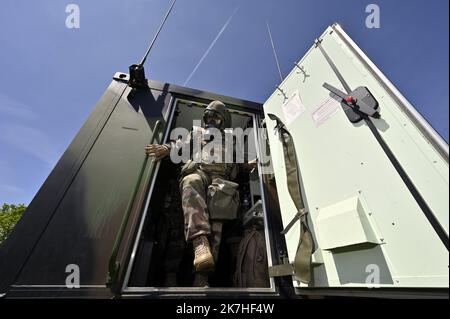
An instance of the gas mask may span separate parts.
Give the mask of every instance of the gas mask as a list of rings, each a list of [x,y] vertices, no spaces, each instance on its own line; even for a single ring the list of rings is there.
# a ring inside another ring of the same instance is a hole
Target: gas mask
[[[213,128],[218,129],[220,130],[224,128],[225,121],[223,117],[220,113],[213,110],[205,110],[203,117],[204,124],[206,129],[210,129]]]

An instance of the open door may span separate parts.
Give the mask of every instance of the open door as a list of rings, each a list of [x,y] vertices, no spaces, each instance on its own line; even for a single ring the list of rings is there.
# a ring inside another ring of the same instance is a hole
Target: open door
[[[171,97],[166,87],[149,82],[149,87],[133,93],[127,83],[129,75],[117,73],[113,81],[82,128],[61,158],[35,197],[12,233],[0,248],[0,292],[9,297],[53,296],[58,297],[70,296],[81,297],[110,297],[119,285],[134,236],[137,220],[144,205],[144,199],[154,167],[153,162],[144,152],[145,144],[160,142],[167,118],[167,112]]]
[[[270,279],[267,273],[273,259],[278,260],[278,251],[273,242],[279,238],[279,209],[275,200],[272,203],[267,190],[270,186],[261,170],[240,170],[231,180],[237,184],[239,194],[237,215],[229,220],[210,219],[213,231],[209,238],[216,263],[215,269],[207,275],[207,287],[204,283],[199,286],[193,266],[194,257],[192,244],[186,242],[184,231],[184,221],[179,182],[183,163],[173,162],[169,157],[159,162],[151,180],[145,206],[140,218],[139,226],[125,277],[123,281],[122,298],[134,298],[141,295],[150,298],[158,298],[170,296],[197,296],[218,297],[241,296],[247,297],[262,296],[278,296],[276,281]],[[259,139],[257,127],[263,113],[261,104],[181,87],[171,86],[171,93],[173,97],[166,132],[163,138],[163,144],[173,140],[183,131],[187,132],[200,123],[206,107],[211,101],[218,100],[225,102],[231,119],[227,131],[235,134],[236,142],[245,160],[257,158],[259,153]],[[246,132],[245,136],[239,136],[239,132]]]
[[[448,259],[449,189],[448,146],[385,77],[338,25],[333,25],[326,30],[264,105],[264,109],[278,194],[284,227],[292,221],[297,210],[289,193],[283,147],[274,115],[279,118],[292,137],[298,164],[300,186],[315,249],[311,257],[311,279],[308,284],[300,283],[293,276],[297,294],[340,294],[346,292],[374,295],[375,291],[366,289],[372,287],[386,288],[393,293],[399,292],[423,295],[427,292],[448,294],[449,278]],[[300,236],[300,223],[296,222],[285,235],[290,263],[294,263]]]

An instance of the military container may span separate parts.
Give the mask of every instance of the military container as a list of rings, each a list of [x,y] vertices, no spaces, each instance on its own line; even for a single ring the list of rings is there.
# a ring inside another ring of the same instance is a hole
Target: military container
[[[3,297],[81,297],[86,298],[195,296],[199,297],[254,296],[299,298],[309,296],[412,297],[448,297],[448,255],[449,194],[448,145],[350,38],[337,23],[323,33],[264,104],[257,103],[149,80],[144,87],[131,88],[129,74],[118,72],[95,108],[30,204],[22,219],[0,248],[0,291]],[[156,163],[144,153],[146,144],[168,142],[175,127],[190,128],[194,120],[199,120],[206,105],[214,99],[227,103],[231,113],[233,128],[249,129],[251,133],[245,140],[247,159],[259,157],[259,169],[239,176],[241,207],[241,219],[225,224],[218,266],[208,288],[192,287],[192,249],[181,240],[183,225],[178,186],[179,166],[167,160]],[[314,245],[311,261],[311,279],[309,283],[300,283],[295,276],[276,273],[276,266],[294,264],[302,225],[294,218],[298,210],[290,195],[283,145],[274,115],[291,134],[294,145],[301,192]],[[236,269],[236,248],[251,218],[261,219],[265,238],[267,266],[271,270],[266,284],[256,287],[238,287],[233,280]],[[167,284],[164,278],[175,262],[177,283]],[[79,275],[79,287],[71,286],[73,275]]]

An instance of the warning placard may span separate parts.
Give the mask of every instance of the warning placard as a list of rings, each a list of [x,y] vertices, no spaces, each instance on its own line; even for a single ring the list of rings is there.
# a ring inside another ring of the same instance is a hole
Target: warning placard
[[[316,126],[317,127],[321,125],[336,114],[339,110],[340,104],[334,99],[330,97],[330,98],[326,99],[323,103],[314,108],[311,114],[314,122]]]
[[[289,125],[293,123],[300,115],[304,113],[306,109],[299,95],[298,91],[297,91],[283,104],[282,109],[284,114],[285,122],[286,120],[286,125]]]

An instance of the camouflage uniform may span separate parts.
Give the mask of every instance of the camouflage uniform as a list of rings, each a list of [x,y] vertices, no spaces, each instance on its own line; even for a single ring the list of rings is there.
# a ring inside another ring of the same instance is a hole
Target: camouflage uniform
[[[225,185],[236,176],[238,167],[236,163],[226,163],[225,140],[224,130],[231,125],[230,116],[223,103],[214,100],[205,111],[203,119],[206,127],[195,127],[184,141],[179,139],[163,146],[178,156],[184,147],[189,147],[192,156],[182,168],[180,182],[180,188],[185,227],[185,238],[187,242],[194,242],[194,247],[201,247],[204,243],[197,243],[208,238],[211,245],[211,254],[215,265],[217,261],[222,233],[223,220],[236,218],[228,215],[228,206],[221,206],[226,216],[220,220],[210,220],[210,212],[208,212],[208,188],[215,178],[220,178]],[[210,128],[215,128],[221,131],[222,140],[203,140],[205,131]],[[198,269],[200,281],[206,282],[204,273]],[[201,150],[194,150],[194,145],[201,146]],[[239,203],[236,198],[233,203]],[[198,252],[199,256],[204,252]],[[197,140],[200,136],[201,140]]]
[[[184,167],[185,175],[181,175],[180,188],[185,225],[185,238],[188,243],[201,236],[208,236],[214,263],[217,264],[222,236],[222,231],[223,221],[219,220],[211,220],[207,203],[207,190],[213,179],[218,178],[229,180],[230,178],[229,173],[235,164],[213,164],[199,163],[193,167],[191,163],[187,162]],[[201,271],[196,273],[193,286],[198,287],[205,287],[209,285],[209,271]],[[194,171],[189,172],[189,165]]]
[[[206,127],[193,127],[192,130],[185,140],[177,140],[165,145],[172,152],[179,155],[184,149],[189,148],[190,159],[186,162],[181,171],[180,185],[180,189],[182,200],[182,206],[184,214],[186,241],[191,241],[197,237],[204,235],[209,236],[211,233],[211,224],[207,207],[207,190],[209,186],[214,178],[221,178],[225,180],[230,180],[236,173],[236,163],[226,163],[225,140],[225,128],[230,127],[231,122],[231,118],[224,104],[218,101],[214,101],[209,105],[205,111],[203,120]],[[209,127],[205,116],[209,112],[223,119],[220,127],[214,126],[214,123]],[[216,132],[220,131],[222,140],[207,139],[209,128],[216,128]],[[196,149],[199,145],[201,149]]]
[[[214,163],[209,162],[212,158],[208,158],[208,164],[204,160],[200,163],[194,164],[190,161],[183,166],[180,182],[180,187],[185,223],[185,235],[188,242],[199,236],[204,235],[208,236],[211,235],[211,223],[207,206],[207,190],[213,179],[220,178],[227,180],[231,180],[231,175],[235,172],[234,167],[237,164],[227,163]],[[202,142],[204,147],[207,143]],[[203,158],[205,157],[203,153]]]

